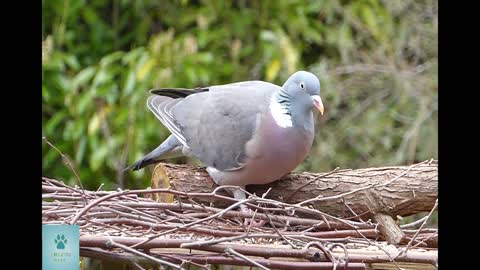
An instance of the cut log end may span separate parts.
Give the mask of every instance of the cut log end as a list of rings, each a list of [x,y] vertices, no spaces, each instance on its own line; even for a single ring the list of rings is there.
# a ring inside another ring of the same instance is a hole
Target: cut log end
[[[152,176],[151,181],[151,187],[152,189],[163,188],[170,188],[170,181],[166,171],[161,163],[155,166]],[[173,202],[174,197],[173,194],[165,193],[153,193],[152,199],[153,199],[158,202]]]

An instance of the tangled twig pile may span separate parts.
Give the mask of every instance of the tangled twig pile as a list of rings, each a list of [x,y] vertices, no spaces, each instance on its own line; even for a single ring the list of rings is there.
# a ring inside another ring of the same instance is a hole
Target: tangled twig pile
[[[292,204],[268,198],[269,189],[261,196],[252,195],[240,202],[219,192],[225,187],[219,187],[208,193],[193,193],[164,188],[138,190],[90,191],[66,185],[60,181],[42,177],[43,206],[42,218],[43,224],[78,224],[80,228],[80,256],[108,260],[125,261],[139,268],[158,264],[176,269],[186,269],[189,264],[208,270],[210,264],[220,264],[254,266],[264,269],[368,269],[401,269],[407,266],[411,269],[435,269],[437,262],[437,229],[426,228],[425,224],[437,206],[437,201],[428,215],[414,222],[399,227],[404,236],[398,245],[388,244],[377,223],[354,214],[350,217],[336,217],[304,204]],[[145,194],[173,194],[177,200],[169,203],[154,201]],[[219,208],[200,204],[197,198],[230,202],[229,207]],[[244,218],[265,219],[269,224],[259,228],[244,225]],[[255,211],[248,213],[237,211],[239,204],[245,204]],[[296,214],[302,212],[309,213],[319,219]]]

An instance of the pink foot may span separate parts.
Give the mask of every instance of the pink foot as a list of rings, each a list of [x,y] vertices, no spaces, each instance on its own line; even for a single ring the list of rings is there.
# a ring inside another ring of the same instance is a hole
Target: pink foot
[[[266,220],[261,220],[257,222],[257,221],[247,218],[244,221],[244,225],[247,227],[251,226],[250,225],[250,223],[252,227],[259,228],[263,227],[267,222]]]
[[[245,218],[244,222],[244,226],[248,227],[251,226],[257,228],[263,227],[267,222],[266,220],[262,220],[258,221],[258,222],[254,220],[249,218]],[[253,212],[252,210],[246,207],[241,207],[241,211],[245,213],[252,214]]]

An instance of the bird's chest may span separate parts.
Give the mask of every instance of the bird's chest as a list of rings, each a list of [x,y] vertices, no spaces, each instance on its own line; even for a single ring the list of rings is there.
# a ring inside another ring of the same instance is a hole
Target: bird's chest
[[[293,127],[282,127],[276,124],[271,114],[266,114],[261,122],[263,124],[258,126],[255,137],[247,145],[247,155],[255,165],[252,166],[267,168],[268,172],[264,172],[266,179],[271,178],[277,178],[293,170],[298,164],[302,162],[307,155],[311,147],[313,140],[313,126],[309,129]],[[256,172],[260,174],[264,173]]]

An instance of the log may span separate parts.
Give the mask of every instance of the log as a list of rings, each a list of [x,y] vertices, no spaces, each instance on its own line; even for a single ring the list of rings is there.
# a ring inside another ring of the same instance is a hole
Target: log
[[[309,204],[316,209],[332,215],[343,217],[352,217],[352,212],[367,218],[372,215],[372,207],[366,197],[372,196],[383,212],[393,217],[400,216],[404,217],[418,213],[431,211],[438,196],[438,162],[434,160],[429,162],[418,163],[410,166],[396,166],[338,170],[328,173],[293,172],[272,183],[264,185],[248,185],[246,190],[260,196],[272,187],[266,198],[294,204],[300,203],[317,197],[320,199],[313,201]],[[160,179],[152,179],[152,182],[164,181],[168,182],[171,188],[179,191],[191,193],[195,192],[202,193],[212,192],[217,186],[210,177],[203,167],[160,163],[153,171]],[[213,200],[209,198],[202,199],[196,198],[198,202],[223,208],[231,204],[223,200]],[[219,194],[230,196],[226,192],[220,191]],[[161,173],[155,172],[161,169]]]
[[[261,197],[270,187],[271,189],[266,198],[272,199],[292,204],[308,205],[325,213],[339,217],[350,217],[358,215],[362,219],[372,219],[380,225],[380,229],[389,243],[398,244],[404,236],[396,224],[397,216],[407,216],[431,210],[438,196],[438,160],[430,160],[407,166],[400,166],[378,167],[362,169],[339,169],[326,173],[293,172],[272,183],[265,185],[248,185],[246,190]],[[181,165],[161,163],[155,167],[151,186],[168,186],[176,190],[191,193],[209,193],[218,187],[209,176],[203,167],[188,165]],[[223,208],[231,204],[223,200],[206,199],[196,198],[196,202]],[[220,191],[219,194],[230,196],[225,191]]]

